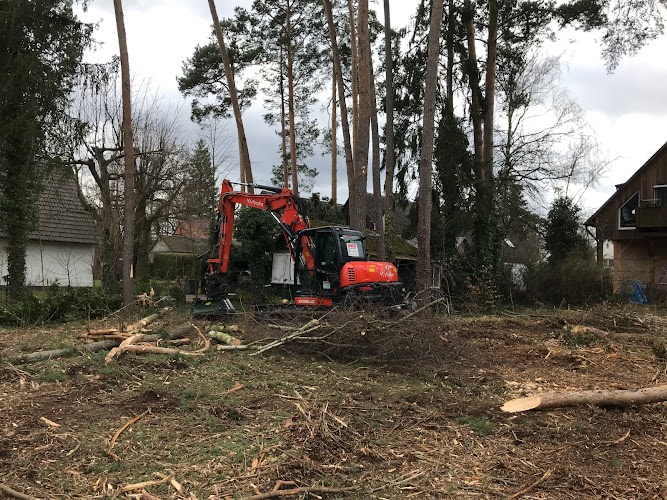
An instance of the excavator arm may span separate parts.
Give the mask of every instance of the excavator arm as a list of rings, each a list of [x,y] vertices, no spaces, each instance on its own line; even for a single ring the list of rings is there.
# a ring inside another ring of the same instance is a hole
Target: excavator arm
[[[223,275],[228,272],[236,204],[270,212],[279,225],[293,259],[295,259],[297,254],[295,246],[297,232],[310,227],[309,220],[302,205],[302,201],[288,189],[254,185],[255,189],[260,189],[270,192],[262,194],[252,194],[234,190],[232,183],[226,179],[222,182],[220,198],[217,209],[218,215],[218,234],[214,257],[208,260],[208,274],[219,273]],[[310,248],[304,248],[299,255],[305,259],[307,264],[314,264],[314,258]]]

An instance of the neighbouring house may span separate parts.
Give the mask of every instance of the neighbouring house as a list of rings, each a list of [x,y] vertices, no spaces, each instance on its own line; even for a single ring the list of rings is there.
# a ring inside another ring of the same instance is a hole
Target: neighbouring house
[[[38,202],[38,216],[36,229],[30,233],[26,253],[27,285],[35,287],[48,286],[54,284],[75,287],[93,287],[93,273],[95,249],[98,243],[96,226],[92,215],[85,210],[78,197],[76,182],[69,172],[59,172],[47,175]],[[0,276],[7,276],[6,235],[0,230]],[[0,283],[5,284],[4,278]]]
[[[635,279],[650,287],[657,285],[667,287],[667,142],[624,183],[616,186],[616,192],[585,222],[585,226],[595,228],[595,237],[597,244],[597,258],[598,262],[612,269],[614,289],[618,289],[624,280]]]
[[[208,239],[200,239],[190,238],[186,236],[178,235],[161,235],[158,239],[149,253],[150,261],[154,262],[155,256],[162,255],[180,256],[184,257],[188,256],[197,257],[209,250],[209,243]]]
[[[195,294],[199,293],[203,270],[201,256],[210,251],[209,232],[210,222],[208,218],[189,218],[180,222],[172,235],[160,235],[149,253],[150,269],[151,277],[162,280],[182,282],[184,290],[187,294]]]

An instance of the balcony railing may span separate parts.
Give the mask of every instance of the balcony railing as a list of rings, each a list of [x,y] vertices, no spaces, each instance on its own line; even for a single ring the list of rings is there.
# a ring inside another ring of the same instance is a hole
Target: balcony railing
[[[653,206],[644,206],[637,208],[637,214],[636,227],[640,230],[667,230],[667,207]]]

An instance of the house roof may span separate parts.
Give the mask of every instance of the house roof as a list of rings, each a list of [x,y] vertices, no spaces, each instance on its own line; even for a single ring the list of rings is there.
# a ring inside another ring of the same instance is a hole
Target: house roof
[[[195,239],[208,239],[211,225],[211,217],[191,217],[182,219],[174,231],[174,235],[177,235]]]
[[[209,250],[209,241],[206,239],[198,239],[177,235],[173,235],[171,236],[161,236],[158,240],[153,248],[154,253],[164,253],[185,254],[200,255]],[[158,248],[162,250],[160,243],[164,244],[168,250],[167,252],[161,251],[154,251]]]
[[[44,179],[41,193],[37,201],[38,216],[36,229],[28,234],[30,240],[88,244],[97,244],[97,231],[94,219],[90,213],[86,211],[78,198],[76,180],[69,172],[52,172]],[[7,235],[0,230],[0,237]]]
[[[584,224],[585,226],[594,227],[596,226],[596,219],[613,201],[619,194],[623,186],[633,181],[642,174],[645,169],[653,162],[653,160],[662,154],[667,150],[667,141],[624,183],[616,185],[616,192],[610,196],[610,197]]]

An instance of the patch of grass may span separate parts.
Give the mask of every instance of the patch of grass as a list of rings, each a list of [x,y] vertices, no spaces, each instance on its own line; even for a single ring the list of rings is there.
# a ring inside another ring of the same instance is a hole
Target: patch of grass
[[[68,380],[68,375],[63,370],[56,368],[50,368],[52,369],[41,370],[35,373],[36,379],[37,381],[42,383],[61,382]]]
[[[456,422],[461,425],[466,425],[472,429],[477,435],[481,436],[485,436],[490,434],[493,430],[493,424],[491,421],[484,417],[479,418],[470,416],[463,416],[456,419]]]
[[[64,348],[69,346],[66,341],[68,335],[67,331],[59,330],[61,331],[52,331],[48,332],[44,331],[39,332],[32,336],[24,339],[19,348],[22,353],[27,353],[45,350],[52,350]]]

